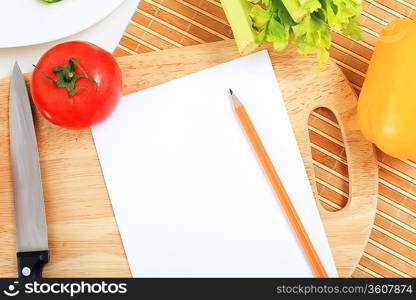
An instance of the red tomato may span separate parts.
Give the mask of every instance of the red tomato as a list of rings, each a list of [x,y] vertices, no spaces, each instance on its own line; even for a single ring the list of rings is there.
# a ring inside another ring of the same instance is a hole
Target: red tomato
[[[44,117],[52,123],[62,127],[73,129],[80,129],[89,127],[103,121],[109,117],[116,107],[121,96],[122,82],[121,72],[117,63],[111,54],[99,47],[90,43],[78,41],[73,41],[60,44],[52,48],[43,55],[36,66],[32,76],[31,92],[34,103]]]

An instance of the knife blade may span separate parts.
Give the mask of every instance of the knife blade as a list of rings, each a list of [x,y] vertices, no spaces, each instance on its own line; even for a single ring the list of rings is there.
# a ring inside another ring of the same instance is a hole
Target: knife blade
[[[14,66],[10,84],[9,113],[10,149],[12,171],[15,211],[18,276],[21,278],[41,278],[43,267],[49,260],[47,229],[45,213],[44,200],[37,143],[29,97],[23,75],[16,61]]]

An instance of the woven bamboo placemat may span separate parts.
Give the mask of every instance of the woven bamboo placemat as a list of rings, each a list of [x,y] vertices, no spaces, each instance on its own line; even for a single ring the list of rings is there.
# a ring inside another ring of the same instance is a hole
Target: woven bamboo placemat
[[[376,217],[371,237],[353,277],[416,277],[416,162],[392,158],[378,150],[379,178],[379,197]],[[232,38],[232,32],[228,24],[219,0],[141,0],[114,54],[118,56],[123,56],[177,47],[181,47]],[[347,202],[349,186],[348,181],[347,159],[345,153],[340,130],[336,120],[330,111],[321,108],[312,113],[309,122],[309,128],[319,199],[324,207],[332,212],[343,208]],[[407,18],[416,19],[416,0],[365,0],[364,5],[365,10],[360,20],[363,25],[364,34],[362,41],[357,42],[337,33],[333,33],[333,45],[330,50],[331,56],[341,68],[358,94],[360,91],[376,40],[382,28],[389,22],[397,18]]]

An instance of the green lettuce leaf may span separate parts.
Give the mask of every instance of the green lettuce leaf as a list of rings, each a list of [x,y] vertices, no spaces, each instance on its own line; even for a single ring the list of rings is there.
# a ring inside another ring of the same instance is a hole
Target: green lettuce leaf
[[[321,67],[325,65],[329,58],[329,54],[328,50],[331,44],[331,39],[330,30],[349,36],[354,39],[360,40],[362,31],[358,19],[362,11],[363,0],[220,0],[224,3],[229,3],[229,8],[241,1],[245,1],[251,5],[249,16],[252,23],[251,27],[254,31],[256,36],[255,39],[256,43],[265,42],[269,42],[273,43],[274,48],[280,50],[286,47],[291,39],[298,47],[300,53],[305,54],[313,52],[317,54],[318,63]],[[233,28],[233,30],[238,30],[238,28]]]
[[[290,27],[286,27],[282,24],[273,16],[269,22],[266,33],[265,40],[269,42],[273,42],[273,44],[274,48],[279,50],[284,49],[287,45],[289,41],[290,34],[289,31]]]
[[[321,9],[321,3],[317,0],[282,0],[284,5],[295,22],[299,22],[307,15],[318,10],[320,7]]]
[[[357,17],[361,14],[362,10],[362,0],[323,0],[323,13],[330,28],[335,31],[341,33],[348,35],[355,39],[361,39],[361,30],[360,25],[357,20]]]
[[[325,65],[329,57],[329,54],[327,50],[330,46],[331,42],[331,36],[329,32],[327,23],[315,15],[307,15],[300,23],[292,27],[294,35],[293,41],[298,44],[299,48],[299,52],[302,54],[308,54],[314,51],[317,53],[318,61],[319,65],[322,67]]]
[[[256,5],[257,6],[253,6],[250,12],[250,17],[252,20],[254,29],[260,32],[266,29],[267,25],[270,20],[272,16],[270,10],[266,10],[264,9],[260,6]]]

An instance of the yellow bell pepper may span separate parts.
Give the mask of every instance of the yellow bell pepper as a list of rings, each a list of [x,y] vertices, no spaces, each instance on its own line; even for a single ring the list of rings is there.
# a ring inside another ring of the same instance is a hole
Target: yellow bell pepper
[[[370,141],[374,143],[385,153],[398,158],[416,160],[416,21],[405,19],[397,19],[388,25],[381,33],[376,45],[359,99],[358,106],[358,118],[360,127],[365,137]]]

